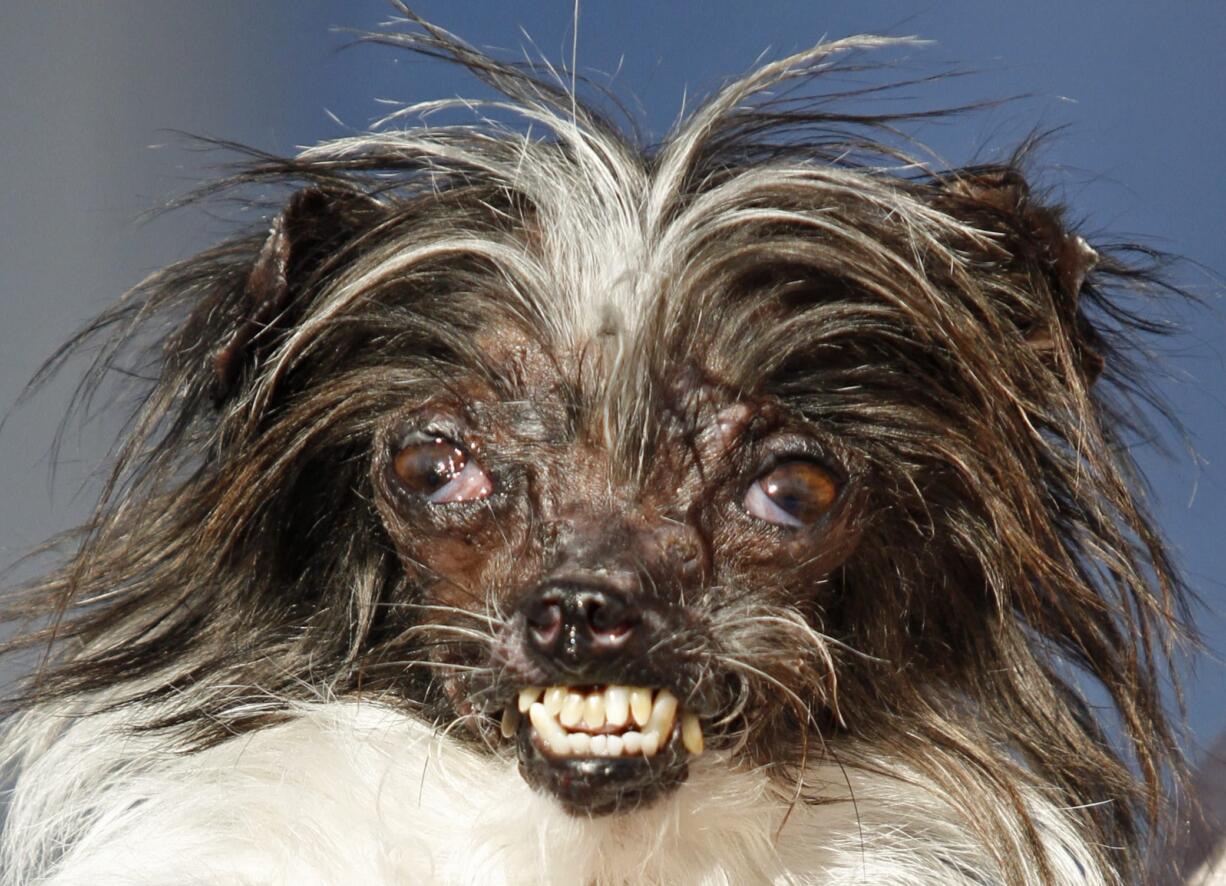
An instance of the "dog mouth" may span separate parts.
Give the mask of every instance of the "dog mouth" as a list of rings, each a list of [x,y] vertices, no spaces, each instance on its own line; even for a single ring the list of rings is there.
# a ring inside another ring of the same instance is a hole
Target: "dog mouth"
[[[504,709],[501,727],[504,738],[516,738],[521,775],[533,786],[553,794],[569,812],[580,814],[605,814],[643,806],[685,781],[690,760],[704,751],[703,728],[697,715],[682,708],[676,695],[666,687],[638,687],[611,685],[524,687]]]

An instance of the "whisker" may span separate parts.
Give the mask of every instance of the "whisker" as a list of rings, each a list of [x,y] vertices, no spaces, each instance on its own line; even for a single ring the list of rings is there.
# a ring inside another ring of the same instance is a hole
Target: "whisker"
[[[484,642],[488,642],[494,639],[492,635],[469,628],[443,623],[424,623],[406,627],[399,636],[406,638],[422,634],[440,633],[463,637]]]
[[[500,620],[488,614],[488,607],[485,613],[449,605],[411,602],[391,602],[381,605],[402,607],[407,609],[454,614],[492,624],[500,624]]]
[[[476,666],[420,659],[402,659],[372,664],[369,669],[374,670],[393,667],[419,667],[461,671],[473,673],[493,673],[492,669],[488,667]]]
[[[731,668],[753,674],[778,689],[786,696],[793,700],[796,704],[808,711],[809,707],[791,688],[777,678],[762,670],[732,657],[722,656],[719,659]]]

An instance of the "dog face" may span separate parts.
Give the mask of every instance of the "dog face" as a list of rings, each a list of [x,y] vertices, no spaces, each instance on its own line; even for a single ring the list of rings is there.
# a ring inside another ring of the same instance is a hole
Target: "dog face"
[[[1055,543],[1050,524],[1018,522],[1046,492],[1041,446],[1016,403],[1052,397],[1068,409],[1085,400],[1097,356],[1075,303],[1094,253],[1032,199],[1015,172],[988,169],[906,184],[812,165],[724,167],[694,190],[673,194],[672,219],[644,225],[630,195],[655,184],[643,160],[628,155],[601,190],[581,176],[567,153],[547,146],[534,159],[546,184],[535,194],[478,186],[414,195],[395,205],[350,190],[303,190],[282,213],[248,273],[237,333],[213,360],[223,422],[233,402],[267,417],[277,401],[296,404],[250,438],[255,463],[266,450],[293,468],[285,511],[312,519],[301,533],[322,551],[338,501],[363,502],[355,531],[395,551],[390,578],[359,647],[361,686],[423,705],[441,723],[453,722],[497,752],[514,743],[524,776],[577,813],[625,812],[676,786],[707,746],[750,764],[800,768],[812,744],[889,730],[888,716],[910,704],[962,705],[981,690],[985,656],[1004,665],[1032,567],[1020,561]],[[273,305],[280,318],[248,341],[245,313]],[[348,464],[348,490],[316,482]],[[320,434],[348,441],[348,454],[314,443]]]
[[[384,524],[423,603],[412,634],[440,640],[433,662],[456,670],[442,681],[445,703],[479,729],[482,720],[501,720],[503,739],[516,739],[523,774],[578,812],[605,812],[637,806],[684,779],[687,761],[712,740],[769,754],[755,743],[765,731],[795,731],[834,678],[826,641],[800,613],[817,611],[814,592],[851,549],[859,470],[857,459],[779,400],[756,402],[735,388],[703,379],[707,367],[677,362],[658,367],[659,386],[642,429],[655,443],[630,464],[610,441],[607,388],[611,372],[580,365],[597,357],[590,347],[569,364],[526,334],[502,329],[477,344],[495,372],[456,379],[452,391],[393,418],[376,444],[372,479]]]
[[[82,556],[38,589],[77,645],[39,685],[51,698],[117,692],[119,705],[175,701],[159,725],[205,744],[264,727],[311,694],[368,697],[431,719],[447,737],[519,763],[523,777],[576,814],[629,813],[678,787],[694,765],[767,768],[783,793],[804,798],[803,771],[815,758],[862,770],[920,773],[1004,856],[1036,852],[1038,830],[1017,797],[1037,787],[1074,810],[1089,845],[1129,845],[1159,794],[1169,735],[1154,674],[1179,604],[1178,581],[1133,496],[1116,418],[1097,378],[1122,379],[1128,316],[1111,305],[1111,288],[1141,280],[1140,270],[1092,249],[1029,189],[1017,163],[943,171],[897,168],[897,150],[851,128],[893,125],[774,102],[768,91],[812,81],[842,52],[880,45],[872,38],[823,45],[731,83],[656,149],[644,149],[568,96],[423,24],[411,46],[465,62],[552,134],[544,141],[491,126],[388,131],[322,145],[288,161],[257,159],[235,184],[297,184],[267,232],[239,239],[157,276],[102,322],[125,328],[101,365],[115,364],[149,317],[174,319],[174,332],[154,352],[154,383]],[[1115,699],[1147,781],[1138,783],[1078,700],[1066,663],[1079,665]]]

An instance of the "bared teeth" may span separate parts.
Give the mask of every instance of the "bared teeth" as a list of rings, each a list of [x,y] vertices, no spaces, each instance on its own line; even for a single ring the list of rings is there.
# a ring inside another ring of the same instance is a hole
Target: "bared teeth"
[[[568,692],[558,713],[558,719],[563,726],[573,728],[581,721],[584,709],[585,700],[582,695],[576,692]]]
[[[676,697],[666,689],[661,689],[657,695],[646,727],[645,732],[654,732],[663,738],[671,735],[674,719],[678,705]]]
[[[701,726],[696,715],[687,712],[682,715],[682,728],[681,732],[683,745],[692,755],[700,755],[704,749],[704,744]]]
[[[539,687],[525,687],[518,692],[517,706],[520,713],[527,713],[532,703],[538,701],[544,690]]]
[[[586,697],[583,710],[582,720],[589,727],[598,729],[604,726],[606,715],[606,708],[605,693],[599,692],[593,692]]]
[[[544,705],[538,702],[533,704],[529,710],[530,719],[533,727],[552,752],[561,755],[569,754],[570,746],[567,733],[547,711]]]
[[[500,727],[503,738],[510,738],[516,734],[520,721],[520,715],[519,711],[509,706],[503,710]]]
[[[636,724],[640,726],[646,725],[652,711],[652,694],[650,689],[638,687],[630,690],[629,697],[630,709]]]
[[[630,691],[628,687],[618,686],[610,686],[605,690],[604,697],[605,718],[610,725],[619,727],[625,725],[630,715],[629,701],[630,697]]]
[[[653,732],[643,733],[642,740],[642,752],[644,756],[652,756],[659,750],[659,735]]]
[[[704,744],[701,724],[696,714],[681,710],[678,699],[670,690],[616,685],[585,693],[568,686],[526,687],[518,693],[516,705],[507,707],[502,714],[502,734],[509,738],[519,729],[520,712],[526,712],[533,728],[548,750],[556,756],[614,757],[623,756],[653,756],[670,743],[679,719],[681,744],[688,753],[696,756],[703,752]]]

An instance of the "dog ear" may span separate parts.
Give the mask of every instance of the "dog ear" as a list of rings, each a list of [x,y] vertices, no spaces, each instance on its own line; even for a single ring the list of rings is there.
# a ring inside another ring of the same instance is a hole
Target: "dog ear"
[[[297,192],[271,224],[269,233],[248,273],[240,295],[235,326],[212,356],[212,400],[218,408],[235,393],[245,367],[255,363],[282,331],[293,325],[296,298],[310,279],[324,272],[338,253],[381,215],[381,206],[374,199],[353,191],[312,187]]]
[[[1011,166],[962,171],[945,182],[947,198],[957,207],[945,207],[976,228],[996,234],[1010,270],[1023,277],[1044,282],[1053,299],[1049,310],[1041,310],[1034,316],[1018,318],[1026,341],[1041,354],[1052,356],[1062,327],[1068,335],[1087,384],[1092,383],[1103,373],[1104,360],[1098,349],[1099,335],[1078,307],[1085,280],[1098,263],[1099,255],[1082,237],[1066,229],[1058,209],[1037,201],[1021,173]]]

